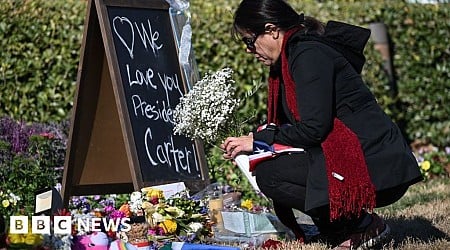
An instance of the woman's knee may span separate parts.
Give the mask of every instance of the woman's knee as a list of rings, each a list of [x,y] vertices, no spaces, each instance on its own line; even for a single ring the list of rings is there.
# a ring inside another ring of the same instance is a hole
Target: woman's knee
[[[273,170],[268,166],[265,164],[260,164],[262,165],[258,166],[255,174],[256,176],[256,181],[258,185],[258,186],[265,195],[270,196],[271,193],[275,191],[273,190],[276,189],[279,184],[277,180],[276,175]]]
[[[405,194],[409,187],[409,184],[403,184],[398,186],[391,188],[385,190],[377,191],[376,196],[376,203],[377,201],[376,207],[382,207],[387,206],[394,203],[400,199]]]

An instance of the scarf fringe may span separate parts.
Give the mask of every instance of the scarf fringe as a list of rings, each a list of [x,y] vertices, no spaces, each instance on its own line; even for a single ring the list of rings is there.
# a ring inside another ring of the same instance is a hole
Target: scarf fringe
[[[355,217],[359,217],[363,211],[372,212],[375,205],[375,197],[372,193],[372,188],[369,186],[364,187],[358,186],[354,186],[352,187],[347,187],[343,189],[336,193],[330,193],[330,204],[335,204],[332,206],[330,206],[330,221],[345,218],[350,219]],[[343,199],[340,197],[348,197],[347,199]]]

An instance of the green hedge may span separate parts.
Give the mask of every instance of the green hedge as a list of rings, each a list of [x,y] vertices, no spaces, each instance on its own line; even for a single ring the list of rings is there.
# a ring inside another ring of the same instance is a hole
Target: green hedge
[[[323,1],[303,0],[305,1],[291,1],[296,9],[324,21],[331,19],[345,21],[367,27],[370,22],[383,21],[388,25],[390,33],[395,44],[395,64],[398,77],[399,96],[395,98],[390,97],[386,76],[383,72],[380,55],[374,50],[371,41],[365,51],[368,60],[363,72],[364,77],[386,111],[401,124],[405,123],[405,130],[410,140],[420,139],[428,141],[438,146],[450,145],[449,99],[450,15],[450,4],[429,5],[411,4],[401,1]],[[50,121],[60,121],[68,118],[72,107],[87,1],[73,0],[57,0],[53,1],[37,0],[30,1],[4,0],[0,6],[0,115],[8,115],[18,120],[43,122]],[[243,45],[233,41],[230,35],[230,30],[233,12],[239,2],[238,0],[191,0],[191,8],[193,32],[193,46],[201,75],[228,66],[237,72],[236,79],[243,92],[251,88],[253,82],[266,82],[267,69],[255,60],[252,56],[245,53]],[[251,99],[241,112],[247,114],[256,110],[260,114],[254,122],[264,119],[265,108],[265,87]]]
[[[77,69],[82,37],[86,3],[80,0],[62,1],[51,1],[39,0],[35,1],[3,0],[0,6],[0,91],[1,95],[0,108],[0,115],[8,115],[19,120],[30,121],[58,121],[67,118],[72,107],[76,81]]]

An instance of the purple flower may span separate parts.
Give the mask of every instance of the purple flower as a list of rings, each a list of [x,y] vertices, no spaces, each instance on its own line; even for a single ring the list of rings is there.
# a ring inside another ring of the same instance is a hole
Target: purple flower
[[[159,242],[150,241],[150,243],[149,250],[156,250],[160,249],[160,244],[157,243]]]
[[[191,233],[187,235],[182,235],[178,236],[179,239],[185,242],[191,242],[196,238],[196,234]]]
[[[115,219],[120,218],[118,219],[126,217],[125,213],[122,213],[124,212],[118,210],[114,210],[111,214],[110,212],[110,215],[109,215],[111,219]]]
[[[224,193],[227,193],[234,192],[234,188],[233,187],[228,185],[224,185],[222,189],[223,194]]]
[[[72,206],[76,207],[74,208],[79,208],[81,205],[81,200],[77,197],[76,196],[71,199]]]
[[[208,212],[208,208],[205,206],[203,206],[199,212],[199,213],[203,214],[207,214]]]
[[[163,236],[165,233],[164,229],[161,227],[157,226],[156,229],[156,235],[158,235]]]
[[[11,147],[11,151],[15,153],[25,153],[28,147],[29,143],[29,137],[33,134],[33,130],[23,122],[17,122],[11,118],[7,117],[2,117],[0,120],[0,139],[4,140],[10,143]]]
[[[164,229],[162,227],[156,226],[157,227],[151,228],[148,230],[148,234],[153,235],[157,235],[161,236],[164,235]]]
[[[105,206],[104,209],[105,213],[109,214],[115,211],[115,208],[113,206],[109,205],[107,206]]]
[[[107,200],[102,200],[98,203],[101,205],[105,207],[110,206],[114,207],[115,205],[115,200],[113,199],[105,199]]]

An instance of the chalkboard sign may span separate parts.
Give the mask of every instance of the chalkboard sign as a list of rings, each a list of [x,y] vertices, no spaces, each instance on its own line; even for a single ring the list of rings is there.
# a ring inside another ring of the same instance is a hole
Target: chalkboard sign
[[[111,30],[120,78],[129,117],[143,182],[155,183],[202,179],[202,172],[196,144],[185,137],[173,134],[173,111],[187,88],[181,71],[168,8],[167,4],[162,4],[160,8],[153,5],[135,7],[131,6],[116,6],[112,4],[106,6],[108,19]]]
[[[138,157],[143,182],[176,181],[180,180],[201,179],[201,172],[197,149],[194,143],[185,137],[173,135],[173,111],[180,98],[186,90],[181,72],[169,15],[167,10],[161,9],[127,8],[114,6],[107,6],[109,21],[111,27],[120,75]]]
[[[208,173],[202,145],[183,136],[173,134],[173,112],[181,96],[188,91],[185,76],[178,60],[178,49],[173,30],[168,4],[162,0],[90,0],[81,57],[74,113],[63,181],[63,193],[66,201],[68,196],[130,191],[130,181],[134,190],[147,186],[184,181],[191,190],[197,191],[209,184]]]

